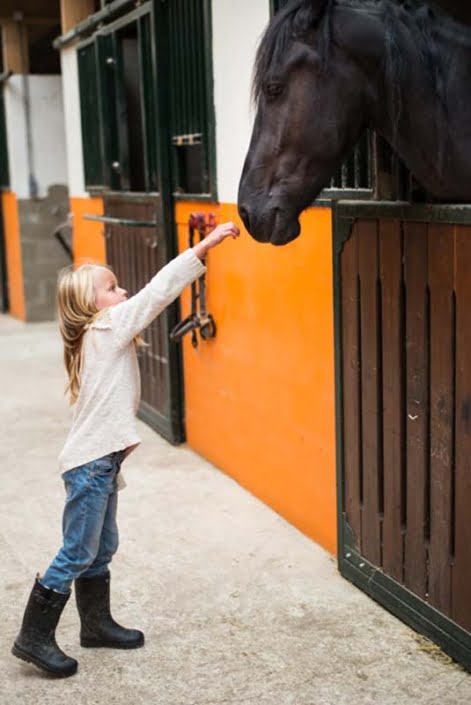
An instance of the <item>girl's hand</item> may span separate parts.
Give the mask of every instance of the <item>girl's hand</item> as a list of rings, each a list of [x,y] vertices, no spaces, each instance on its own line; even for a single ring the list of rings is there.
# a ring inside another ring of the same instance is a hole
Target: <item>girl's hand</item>
[[[240,235],[240,229],[232,222],[228,222],[219,225],[207,236],[192,248],[198,258],[203,260],[208,250],[220,244],[224,240],[229,237],[236,238]]]

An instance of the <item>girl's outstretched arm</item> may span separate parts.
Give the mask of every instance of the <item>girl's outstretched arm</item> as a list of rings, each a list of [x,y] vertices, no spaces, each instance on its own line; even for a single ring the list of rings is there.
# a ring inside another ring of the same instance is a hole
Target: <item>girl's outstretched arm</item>
[[[207,270],[201,261],[210,249],[218,245],[228,237],[237,238],[240,230],[232,223],[226,223],[218,226],[205,238],[193,248],[188,249],[164,266],[151,280],[147,285],[131,298],[108,309],[113,330],[119,347],[123,347],[128,344],[145,328],[169,305],[177,298],[184,288],[203,274]]]

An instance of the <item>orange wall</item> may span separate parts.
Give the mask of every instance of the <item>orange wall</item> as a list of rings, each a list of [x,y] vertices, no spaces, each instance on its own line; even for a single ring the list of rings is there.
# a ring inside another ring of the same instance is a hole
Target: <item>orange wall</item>
[[[85,220],[81,217],[85,214],[96,215],[103,215],[103,200],[100,198],[82,198],[74,197],[70,199],[70,207],[73,214],[73,239],[74,261],[77,264],[85,260],[91,260],[101,263],[106,263],[106,253],[104,232],[104,224],[97,222]]]
[[[185,397],[187,438],[190,446],[240,483],[332,553],[336,552],[336,507],[332,253],[331,247],[331,210],[318,208],[307,211],[302,218],[302,236],[282,249],[257,243],[244,231],[238,242],[228,241],[208,254],[207,309],[215,316],[218,337],[193,350],[188,335],[184,341]],[[232,220],[241,226],[235,204],[212,206],[193,203],[179,203],[176,208],[180,249],[187,247],[187,222],[190,211],[209,211],[216,212],[217,222]],[[184,293],[182,316],[189,311],[189,290]]]
[[[23,278],[22,257],[17,199],[15,194],[11,192],[6,192],[1,195],[2,202],[5,242],[7,275],[9,296],[9,314],[22,320],[26,320]]]

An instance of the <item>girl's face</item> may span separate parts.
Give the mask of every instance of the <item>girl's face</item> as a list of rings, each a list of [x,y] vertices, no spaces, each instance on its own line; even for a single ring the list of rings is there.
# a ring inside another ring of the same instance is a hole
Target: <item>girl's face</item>
[[[113,272],[104,267],[96,267],[93,274],[95,293],[95,304],[99,310],[116,305],[128,299],[126,290],[118,287],[117,280]]]

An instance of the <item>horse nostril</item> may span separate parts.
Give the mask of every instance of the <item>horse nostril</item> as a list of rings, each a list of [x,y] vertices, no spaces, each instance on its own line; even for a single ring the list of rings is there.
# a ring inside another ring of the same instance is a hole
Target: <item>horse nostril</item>
[[[250,222],[249,213],[246,207],[240,205],[239,209],[239,213],[242,220],[247,230],[250,231]]]

